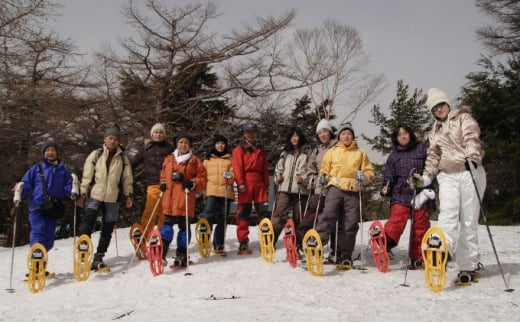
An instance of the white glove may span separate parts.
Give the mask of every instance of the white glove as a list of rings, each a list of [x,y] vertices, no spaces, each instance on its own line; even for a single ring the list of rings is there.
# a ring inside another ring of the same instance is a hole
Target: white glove
[[[71,199],[75,199],[80,193],[80,183],[78,178],[76,174],[72,173],[71,175],[73,180],[72,183],[71,195]]]
[[[436,195],[433,189],[424,189],[416,196],[415,201],[414,210],[419,210],[427,200],[434,200]],[[413,204],[414,200],[412,199],[411,203]]]
[[[15,184],[14,191],[13,201],[16,207],[17,206],[18,206],[22,199],[22,195],[24,183],[22,182],[17,182],[19,183]]]

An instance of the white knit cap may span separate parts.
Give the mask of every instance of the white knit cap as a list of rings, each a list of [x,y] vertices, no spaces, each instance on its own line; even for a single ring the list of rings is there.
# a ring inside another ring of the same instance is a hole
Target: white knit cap
[[[435,88],[430,88],[427,93],[426,107],[430,110],[438,104],[443,102],[447,103],[450,107],[451,108],[452,106],[450,101],[448,97],[444,92],[439,89]]]
[[[150,132],[150,136],[152,136],[154,132],[158,130],[159,130],[160,132],[161,130],[165,137],[166,135],[165,129],[162,123],[157,123],[153,125]]]
[[[318,134],[320,130],[325,129],[329,130],[332,134],[333,132],[332,127],[329,122],[329,121],[325,119],[321,119],[318,124],[316,128],[316,134]]]

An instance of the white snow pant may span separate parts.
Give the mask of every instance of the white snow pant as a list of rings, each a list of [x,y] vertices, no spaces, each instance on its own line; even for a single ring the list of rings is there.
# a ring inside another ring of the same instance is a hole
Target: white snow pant
[[[439,189],[440,211],[438,218],[438,224],[445,233],[449,249],[450,254],[455,257],[459,271],[471,271],[477,269],[480,258],[478,243],[478,222],[480,214],[480,203],[469,171],[447,174],[449,173],[440,172],[437,177],[439,184]],[[473,168],[473,175],[480,195],[483,197],[486,186],[486,175],[484,167],[480,166],[475,170]]]

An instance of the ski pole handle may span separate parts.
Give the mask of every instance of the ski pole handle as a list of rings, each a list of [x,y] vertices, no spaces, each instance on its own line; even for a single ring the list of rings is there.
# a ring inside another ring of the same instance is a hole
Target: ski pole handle
[[[22,199],[22,195],[24,183],[23,182],[19,182],[15,185],[14,190],[14,194],[13,201],[15,205],[15,207],[18,207]]]

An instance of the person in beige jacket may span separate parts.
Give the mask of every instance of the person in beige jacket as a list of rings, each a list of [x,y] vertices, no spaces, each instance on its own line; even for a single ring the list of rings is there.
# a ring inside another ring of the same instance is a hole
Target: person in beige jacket
[[[308,156],[304,149],[306,143],[306,139],[301,129],[296,127],[291,127],[286,134],[285,147],[275,167],[275,180],[277,185],[276,196],[276,201],[271,221],[274,229],[274,237],[273,244],[275,246],[285,224],[289,218],[289,213],[292,212],[292,217],[295,227],[298,227],[303,215],[308,193],[307,187],[304,183],[307,170],[307,162]],[[301,237],[297,239],[297,248],[301,250]]]
[[[446,94],[437,88],[432,88],[428,90],[426,105],[431,112],[434,119],[432,130],[429,136],[430,146],[428,150],[423,175],[415,174],[409,181],[412,187],[422,187],[428,185],[435,176],[438,180],[439,186],[440,213],[438,217],[438,224],[445,233],[449,250],[450,256],[455,257],[459,273],[456,281],[463,283],[469,283],[475,280],[480,260],[478,248],[478,224],[480,204],[472,178],[473,176],[482,199],[486,185],[486,175],[482,162],[483,154],[480,138],[480,129],[477,122],[471,115],[468,107],[462,107],[458,109],[452,109],[452,105]]]
[[[126,197],[126,207],[129,208],[133,205],[133,179],[132,170],[129,159],[123,152],[120,146],[120,131],[118,125],[111,125],[106,130],[104,136],[104,143],[102,148],[92,151],[87,158],[84,164],[82,179],[80,189],[80,197],[77,202],[80,207],[84,207],[84,210],[79,228],[79,235],[86,234],[90,236],[94,227],[98,212],[103,210],[103,216],[101,232],[97,248],[92,265],[92,269],[95,270],[106,267],[103,258],[109,246],[114,226],[117,221],[119,210],[117,202],[121,184],[124,196]]]

